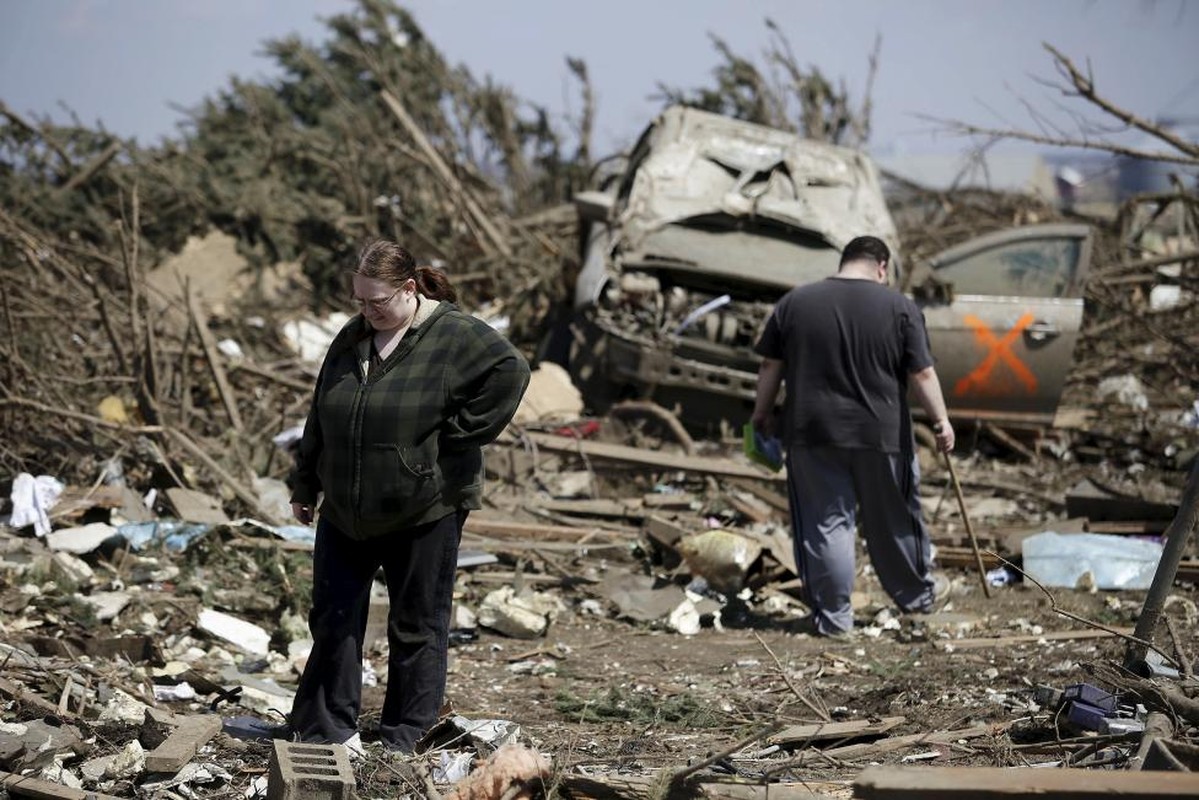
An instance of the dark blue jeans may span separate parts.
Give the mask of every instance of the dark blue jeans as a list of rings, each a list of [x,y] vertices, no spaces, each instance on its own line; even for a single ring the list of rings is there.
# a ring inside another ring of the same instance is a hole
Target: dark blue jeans
[[[449,626],[458,549],[466,512],[459,513],[376,540],[360,541],[351,539],[322,519],[318,525],[314,555],[313,606],[308,619],[314,645],[300,680],[290,719],[291,730],[302,742],[341,743],[357,733],[361,702],[362,658],[372,581],[381,567],[389,593],[387,686],[378,733],[383,744],[410,753],[418,739],[437,721],[445,695]]]

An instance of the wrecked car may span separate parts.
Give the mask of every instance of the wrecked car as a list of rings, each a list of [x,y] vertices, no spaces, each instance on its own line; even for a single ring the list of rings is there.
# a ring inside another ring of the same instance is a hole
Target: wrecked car
[[[865,153],[678,105],[663,112],[638,140],[623,171],[596,190],[577,195],[582,265],[575,284],[567,363],[574,381],[597,413],[622,399],[651,399],[675,412],[691,427],[739,426],[752,412],[759,357],[751,351],[776,301],[793,286],[835,274],[842,246],[866,232],[886,240],[893,251],[891,283],[910,292],[923,308],[947,403],[954,418],[1039,425],[1053,421],[1082,321],[1082,289],[1090,259],[1091,232],[1085,225],[1041,225],[999,232],[964,243],[911,270],[905,266],[875,166]]]

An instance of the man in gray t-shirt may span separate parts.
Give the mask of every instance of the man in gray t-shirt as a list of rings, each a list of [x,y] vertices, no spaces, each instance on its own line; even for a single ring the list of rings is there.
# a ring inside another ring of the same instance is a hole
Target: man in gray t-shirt
[[[855,572],[855,521],[859,507],[867,550],[884,589],[903,611],[929,611],[935,599],[928,537],[922,521],[918,495],[918,477],[907,398],[909,382],[934,427],[939,450],[949,453],[955,440],[932,359],[922,313],[910,299],[886,286],[890,251],[879,238],[857,237],[844,248],[838,275],[790,290],[776,306],[754,350],[764,358],[759,374],[753,425],[766,433],[774,426],[773,408],[782,382],[786,383],[782,433],[787,452],[789,494],[797,564],[815,632],[832,636],[852,628],[851,596]]]

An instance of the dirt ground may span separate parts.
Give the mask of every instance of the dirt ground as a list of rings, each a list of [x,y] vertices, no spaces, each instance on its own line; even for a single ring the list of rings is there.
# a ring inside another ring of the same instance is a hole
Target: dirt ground
[[[495,561],[460,568],[455,602],[481,616],[486,596],[506,586],[549,599],[557,606],[543,635],[515,638],[482,624],[455,628],[448,666],[447,714],[427,753],[409,759],[384,753],[374,732],[387,681],[386,645],[375,617],[361,726],[368,756],[354,765],[361,798],[429,797],[424,779],[467,755],[487,756],[500,741],[468,732],[485,721],[551,761],[549,798],[658,798],[663,781],[690,769],[699,787],[689,797],[756,797],[753,791],[848,798],[860,773],[870,765],[1128,767],[1141,734],[1083,730],[1037,692],[1085,683],[1120,694],[1121,713],[1133,714],[1135,680],[1113,679],[1147,592],[1041,589],[1027,580],[983,591],[976,568],[962,565],[963,522],[942,467],[926,458],[922,501],[948,589],[933,614],[904,616],[891,606],[859,545],[854,630],[841,638],[806,634],[793,576],[764,555],[746,569],[747,590],[721,598],[701,591],[696,572],[650,533],[648,504],[626,519],[592,515],[623,500],[647,504],[657,491],[693,499],[653,513],[692,533],[717,526],[763,537],[761,526],[786,532],[786,515],[778,505],[754,506],[738,494],[746,483],[683,470],[594,461],[582,472],[575,454],[556,455],[540,449],[541,463],[513,481],[493,480],[484,510],[473,515],[462,545]],[[177,713],[282,719],[224,687],[265,680],[294,688],[298,668],[283,637],[299,638],[312,575],[311,554],[230,526],[213,527],[180,553],[159,548],[136,557],[92,554],[94,591],[122,583],[135,602],[118,626],[123,636],[142,633],[159,641],[171,660],[186,658],[201,695],[190,702],[160,703]],[[955,457],[974,527],[986,547],[1018,560],[1009,535],[1013,529],[1059,530],[1068,523],[1061,498],[1084,477],[1175,503],[1182,473],[1127,470],[1110,462],[1087,464],[1049,459],[1022,464],[985,453],[980,442]],[[47,583],[32,603],[15,571],[3,588],[4,624],[28,639],[31,661],[9,664],[5,673],[43,697],[20,718],[38,717],[67,691],[54,676],[72,670],[134,693],[148,680],[150,666],[118,660],[80,662],[55,642],[84,643],[93,636],[80,601]],[[220,734],[187,767],[217,775],[208,783],[150,788],[126,779],[98,784],[110,795],[156,797],[187,787],[195,798],[258,797],[264,792],[271,745]],[[1172,660],[1192,664],[1199,647],[1199,595],[1193,582],[1176,581],[1152,641]],[[238,657],[195,625],[201,607],[228,609],[273,633],[273,659]],[[668,611],[637,616],[664,596],[682,598],[684,587],[700,613],[698,631],[686,636],[670,624]],[[89,756],[112,756],[145,732],[136,724],[99,722]],[[551,490],[573,476],[587,479],[590,500],[560,501]],[[614,441],[647,451],[671,447],[642,431],[621,431]],[[653,582],[654,595],[620,605],[614,585]],[[731,443],[695,442],[699,456],[728,457]],[[10,534],[4,541],[14,553],[39,543]],[[1191,540],[1185,554],[1193,569],[1197,544]],[[489,522],[508,534],[482,534]]]
[[[583,586],[562,593],[571,610],[555,619],[544,639],[514,640],[480,628],[477,639],[451,649],[448,696],[453,712],[471,720],[502,719],[520,726],[519,740],[553,757],[559,776],[568,772],[632,778],[677,771],[726,752],[703,772],[712,780],[804,782],[829,797],[850,797],[855,776],[867,765],[909,763],[964,766],[1009,766],[1067,762],[1081,764],[1126,756],[1136,739],[1100,739],[1066,725],[1033,699],[1036,685],[1097,684],[1084,665],[1121,662],[1126,642],[1056,612],[1053,607],[1109,628],[1131,632],[1146,592],[1042,590],[1028,583],[993,588],[986,598],[976,572],[949,568],[950,591],[933,615],[902,617],[891,606],[860,553],[853,633],[832,639],[801,632],[802,605],[738,604],[727,606],[695,636],[683,636],[660,623],[638,623],[586,612],[603,598]],[[818,742],[790,741],[771,748],[766,734],[780,727],[821,722],[875,721],[899,717],[887,736],[967,731],[960,736],[893,749],[833,750],[879,738],[848,735]],[[1194,586],[1179,584],[1167,609],[1184,648],[1199,641]],[[650,570],[635,552],[606,551],[602,563],[594,555],[584,557],[604,570]],[[364,785],[396,780],[367,762],[359,778]],[[367,726],[382,700],[382,686],[366,690]],[[1055,639],[1060,633],[1090,631],[1083,639]],[[1163,629],[1157,642],[1170,652],[1170,638]]]

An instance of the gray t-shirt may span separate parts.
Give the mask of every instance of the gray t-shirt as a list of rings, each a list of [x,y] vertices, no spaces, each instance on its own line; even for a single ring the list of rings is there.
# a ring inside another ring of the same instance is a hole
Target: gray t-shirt
[[[903,441],[910,438],[907,400],[907,376],[933,365],[922,312],[907,296],[873,281],[832,277],[792,289],[778,302],[754,350],[762,356],[783,361],[786,392],[783,423],[784,440],[789,444],[838,447],[898,453]]]

